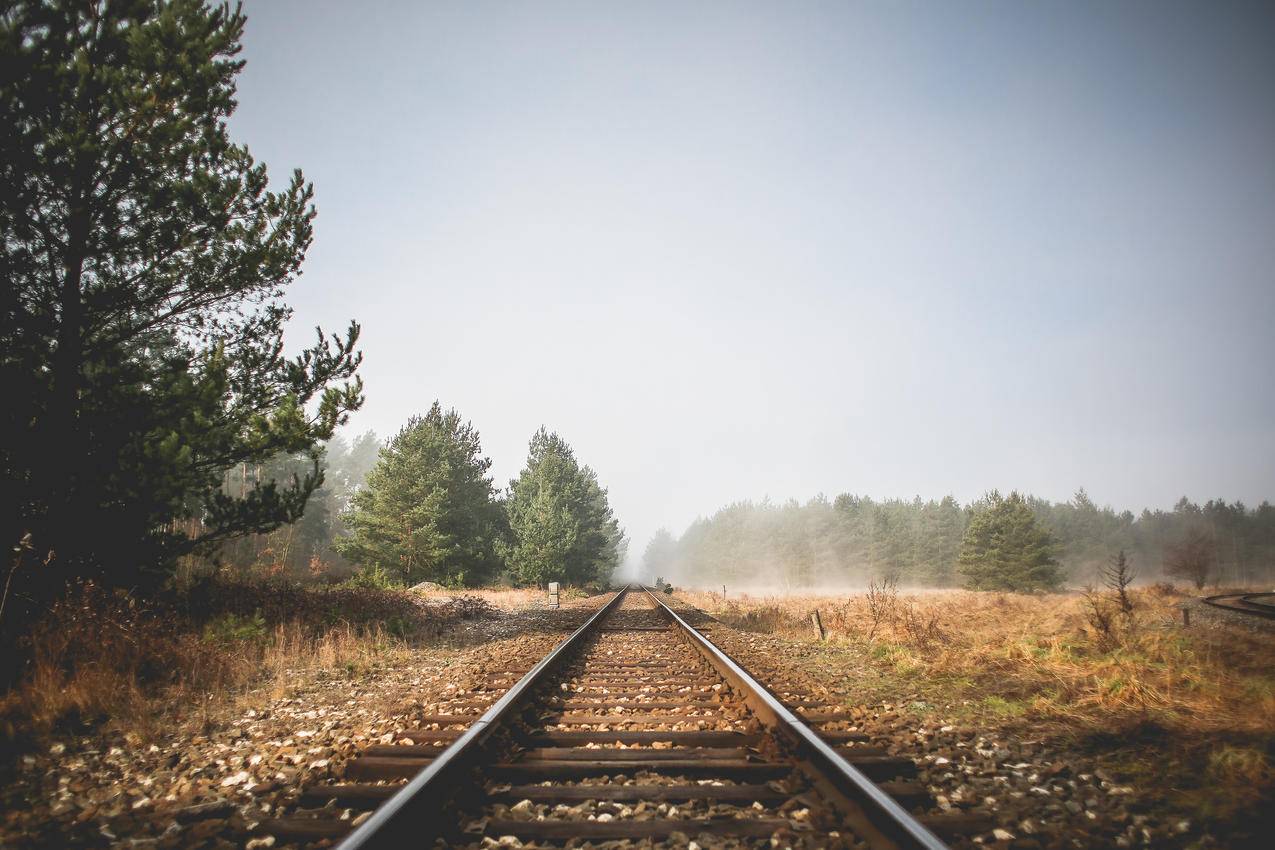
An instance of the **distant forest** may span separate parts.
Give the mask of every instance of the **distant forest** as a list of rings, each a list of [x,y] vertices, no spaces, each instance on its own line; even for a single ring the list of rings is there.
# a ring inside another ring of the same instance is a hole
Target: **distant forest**
[[[871,580],[894,579],[902,585],[948,587],[963,584],[958,561],[970,519],[988,508],[988,497],[963,506],[950,496],[937,500],[878,500],[844,493],[831,501],[821,495],[805,503],[737,502],[691,524],[679,539],[661,528],[644,553],[643,570],[647,578],[661,577],[688,585],[796,589],[820,585],[863,586]],[[1097,506],[1082,488],[1070,501],[1057,503],[1030,496],[1024,497],[1039,525],[1048,532],[1065,584],[1076,586],[1098,581],[1098,570],[1122,550],[1128,554],[1141,582],[1166,577],[1166,558],[1189,541],[1208,540],[1211,584],[1245,585],[1275,580],[1275,507],[1264,500],[1256,509],[1215,499],[1200,505],[1183,498],[1169,511],[1144,509],[1140,514]]]
[[[215,554],[221,563],[248,573],[316,579],[341,578],[354,572],[355,567],[336,551],[334,542],[348,532],[343,517],[351,508],[354,494],[361,488],[378,458],[383,441],[373,432],[368,431],[349,441],[338,435],[326,442],[319,460],[322,482],[311,496],[300,519],[267,533],[253,534],[227,541]],[[313,463],[305,454],[279,456],[262,464],[242,464],[226,472],[225,493],[236,498],[243,498],[265,483],[273,481],[286,483],[293,475],[303,476],[313,468]],[[188,521],[192,526],[188,533],[195,537],[200,520],[196,518]],[[190,560],[202,565],[205,557],[202,553]]]

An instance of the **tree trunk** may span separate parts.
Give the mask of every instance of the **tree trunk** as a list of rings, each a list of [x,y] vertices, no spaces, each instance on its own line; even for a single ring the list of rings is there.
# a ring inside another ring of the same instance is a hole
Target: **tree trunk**
[[[84,316],[82,283],[89,226],[88,213],[80,206],[73,210],[68,223],[68,243],[58,301],[59,318],[55,349],[52,359],[52,381],[47,430],[43,439],[48,450],[43,488],[47,510],[44,532],[36,546],[44,550],[57,550],[75,514],[72,504],[81,496],[76,485],[77,473],[87,461],[78,430],[79,397],[83,364],[83,326]]]

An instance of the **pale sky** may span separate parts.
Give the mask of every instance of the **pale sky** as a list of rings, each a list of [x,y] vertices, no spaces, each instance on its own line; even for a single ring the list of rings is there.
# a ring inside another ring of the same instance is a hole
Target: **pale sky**
[[[315,183],[319,218],[305,273],[290,291],[299,343],[356,317],[362,324],[367,402],[346,431],[390,434],[437,398],[475,422],[502,486],[520,470],[530,435],[543,423],[564,436],[606,485],[637,556],[659,525],[678,533],[693,519],[740,498],[806,499],[820,492],[972,499],[993,487],[1065,501],[1082,484],[1097,502],[1119,508],[1170,507],[1177,498],[1275,499],[1275,3],[1149,2],[438,3],[251,0],[234,134],[282,181],[297,166]]]

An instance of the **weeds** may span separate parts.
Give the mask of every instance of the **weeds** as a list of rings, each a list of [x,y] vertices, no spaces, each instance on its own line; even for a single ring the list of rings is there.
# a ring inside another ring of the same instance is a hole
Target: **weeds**
[[[1123,645],[1134,625],[1134,605],[1129,589],[1136,575],[1130,565],[1125,552],[1121,550],[1100,572],[1100,577],[1107,590],[1105,594],[1088,585],[1081,591],[1087,607],[1087,621],[1094,631],[1099,645],[1106,651]]]
[[[865,598],[869,616],[870,626],[867,636],[867,640],[871,641],[883,623],[893,619],[897,604],[897,582],[892,576],[888,576],[878,581],[874,580],[870,582]]]
[[[282,692],[306,669],[334,669],[354,674],[372,667],[379,656],[405,646],[407,640],[437,635],[459,620],[488,616],[492,606],[472,595],[431,601],[408,593],[357,587],[310,589],[278,583],[243,584],[221,580],[205,580],[162,600],[144,604],[122,591],[108,591],[88,581],[73,588],[25,638],[23,675],[0,699],[0,751],[32,744],[35,736],[60,730],[81,731],[107,722],[148,734],[158,723],[170,723],[184,715],[204,726],[217,699],[273,678],[275,692]]]
[[[1104,727],[1153,720],[1179,731],[1222,730],[1275,735],[1275,643],[1267,635],[1223,626],[1182,630],[1174,615],[1184,595],[1170,586],[1137,588],[1119,580],[1101,592],[1101,606],[1119,640],[1107,640],[1091,622],[1092,604],[1083,594],[1023,595],[958,591],[899,595],[885,581],[849,598],[799,597],[752,599],[740,593],[723,605],[719,593],[682,593],[683,597],[734,626],[810,641],[808,611],[818,606],[831,643],[863,647],[866,657],[888,669],[893,676],[909,676],[909,686],[942,693],[944,699],[969,699],[977,706],[990,694],[1013,702],[1035,720]]]

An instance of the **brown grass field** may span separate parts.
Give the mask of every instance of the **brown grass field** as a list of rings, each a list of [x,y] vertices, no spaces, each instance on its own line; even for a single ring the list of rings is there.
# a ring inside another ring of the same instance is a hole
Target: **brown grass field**
[[[1215,821],[1239,810],[1270,805],[1275,782],[1275,629],[1230,623],[1194,606],[1192,626],[1184,628],[1182,609],[1193,597],[1169,585],[1135,589],[1131,616],[1118,614],[1111,599],[1098,600],[1111,622],[1105,630],[1082,593],[1031,595],[957,591],[839,595],[752,595],[678,590],[677,596],[737,628],[769,634],[806,645],[819,644],[810,614],[817,609],[827,633],[814,666],[847,683],[857,704],[891,703],[922,718],[934,714],[1001,734],[1046,738],[1099,758],[1146,787],[1162,788],[1165,801],[1184,813]]]

